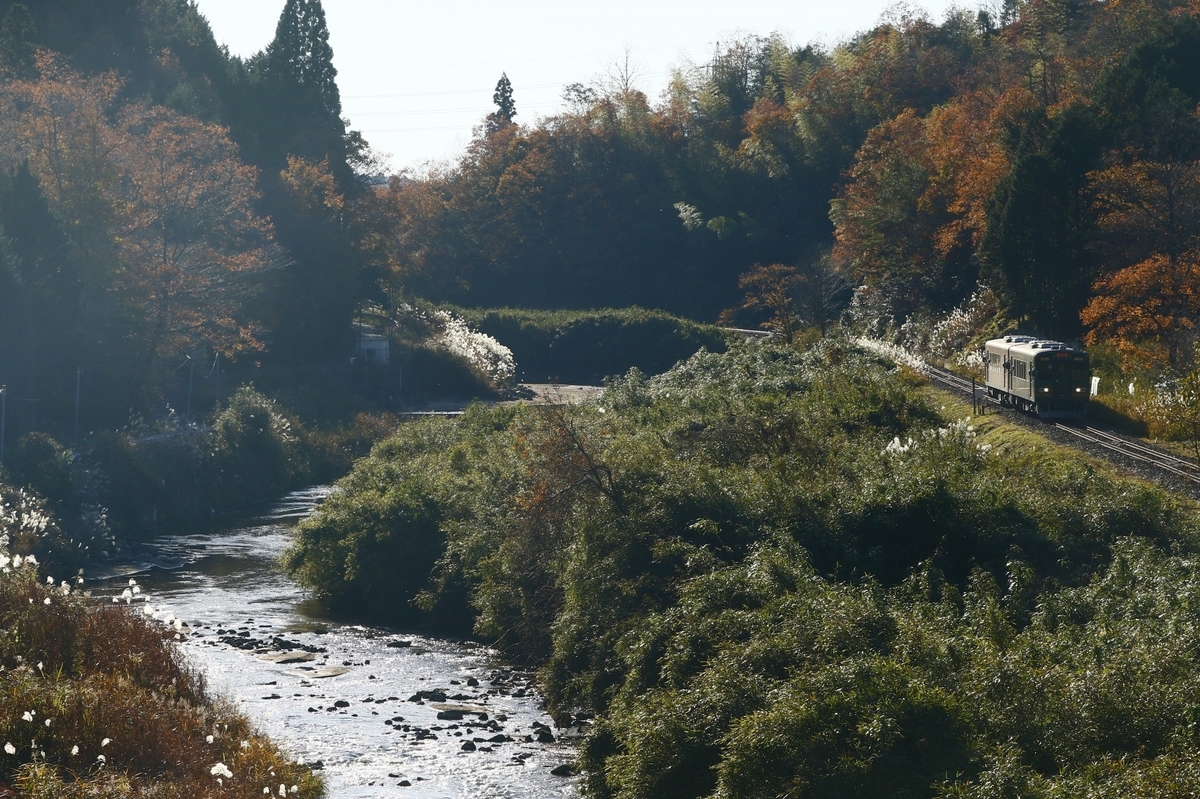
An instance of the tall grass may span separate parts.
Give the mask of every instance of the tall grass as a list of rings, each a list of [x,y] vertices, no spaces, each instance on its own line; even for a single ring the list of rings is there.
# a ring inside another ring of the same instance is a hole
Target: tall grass
[[[229,704],[208,694],[203,677],[185,662],[175,642],[181,632],[124,604],[102,603],[89,597],[76,583],[40,579],[35,560],[5,554],[0,557],[0,793],[13,790],[16,796],[61,799],[148,797],[180,799],[202,796],[227,798],[281,796],[314,798],[324,795],[322,781],[307,769],[290,761]]]

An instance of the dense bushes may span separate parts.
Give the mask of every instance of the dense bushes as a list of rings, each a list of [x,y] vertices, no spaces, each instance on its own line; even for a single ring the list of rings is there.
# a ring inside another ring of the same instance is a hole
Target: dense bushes
[[[11,482],[28,487],[41,497],[54,520],[51,530],[18,552],[32,553],[57,568],[75,568],[87,559],[111,555],[122,541],[153,529],[240,508],[310,483],[335,479],[393,427],[393,417],[360,415],[350,424],[334,430],[318,430],[302,425],[275,402],[248,385],[237,389],[226,407],[215,410],[207,424],[188,424],[175,415],[152,425],[136,417],[123,431],[95,433],[75,454],[42,432],[23,436],[11,460]]]
[[[827,341],[804,353],[761,345],[740,345],[727,354],[701,353],[652,380],[634,372],[611,382],[598,402],[571,408],[473,409],[459,422],[436,419],[404,426],[357,467],[328,506],[302,526],[289,566],[321,593],[385,610],[390,602],[411,599],[405,618],[468,623],[514,656],[539,665],[554,708],[589,707],[601,714],[582,752],[587,793],[597,797],[950,796],[1043,795],[1163,795],[1172,768],[1200,762],[1200,738],[1194,738],[1196,651],[1192,641],[1197,521],[1193,510],[1148,487],[1114,477],[1021,431],[980,429],[939,406],[915,377],[845,343]],[[1179,775],[1180,795],[1196,785]]]
[[[364,460],[322,504],[318,522],[309,523],[288,556],[288,566],[307,584],[319,586],[324,596],[338,606],[414,622],[418,617],[415,599],[425,589],[436,562],[446,550],[445,528],[488,511],[478,502],[483,496],[496,497],[504,490],[493,482],[503,475],[511,486],[512,456],[490,433],[504,430],[514,411],[475,405],[458,422],[436,417],[405,426],[406,435],[395,436],[375,446],[372,457]],[[461,601],[448,586],[443,593],[441,616],[452,626],[462,626],[465,608],[455,606],[456,616],[445,617],[446,601]]]
[[[1199,789],[1194,721],[1198,666],[1191,615],[1195,612],[1197,565],[1131,539],[1116,546],[1116,558],[1086,586],[1044,594],[1029,623],[1017,625],[1023,601],[979,571],[964,594],[925,595],[930,574],[917,572],[898,593],[822,580],[792,547],[767,546],[736,566],[688,582],[678,608],[653,616],[623,648],[631,676],[584,751],[593,796],[798,796],[1186,796]]]
[[[554,382],[596,384],[606,376],[623,374],[633,367],[650,374],[660,373],[703,348],[718,352],[726,349],[726,335],[713,325],[704,325],[660,311],[633,308],[588,311],[549,311],[514,309],[454,309],[475,327],[502,342],[512,350],[522,380],[529,382]]]

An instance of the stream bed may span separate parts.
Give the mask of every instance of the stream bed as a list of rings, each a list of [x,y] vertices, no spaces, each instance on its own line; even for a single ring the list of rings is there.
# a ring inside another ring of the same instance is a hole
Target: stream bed
[[[278,501],[267,514],[221,529],[190,535],[167,536],[148,543],[138,561],[105,580],[89,580],[96,595],[120,595],[133,576],[142,592],[134,600],[159,616],[183,620],[182,648],[194,665],[205,672],[211,690],[228,698],[291,756],[320,770],[326,779],[331,799],[405,797],[494,797],[504,799],[577,796],[572,778],[554,774],[574,759],[577,739],[587,729],[585,718],[560,729],[543,711],[530,675],[508,668],[487,647],[338,621],[279,570],[278,559],[291,540],[291,528],[331,490],[320,486],[291,494]]]

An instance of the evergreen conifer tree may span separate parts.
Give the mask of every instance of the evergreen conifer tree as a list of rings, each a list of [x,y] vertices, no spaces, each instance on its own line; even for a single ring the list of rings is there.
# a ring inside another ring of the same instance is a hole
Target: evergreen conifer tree
[[[336,70],[332,64],[333,53],[328,41],[329,35],[324,11],[320,0],[287,0],[278,22],[275,37],[269,49],[269,70],[291,82],[303,91],[315,93],[320,99],[324,111],[335,117],[341,114],[340,98],[336,82]]]
[[[513,120],[517,113],[511,83],[507,77],[506,73],[502,73],[494,91],[493,100],[497,107],[496,111],[488,115],[486,127],[489,134],[514,124]]]
[[[361,264],[341,216],[296,187],[305,183],[296,176],[327,173],[334,181],[328,197],[349,198],[359,187],[348,159],[348,148],[326,19],[321,0],[286,0],[272,43],[250,68],[257,73],[259,125],[254,159],[263,171],[264,207],[272,218],[277,241],[289,251],[289,262],[274,274],[261,315],[273,333],[272,351],[281,358],[301,360],[341,357],[352,342],[350,322]]]
[[[8,382],[27,396],[38,396],[45,385],[61,383],[78,364],[84,345],[82,321],[82,285],[76,254],[61,219],[52,211],[37,179],[25,163],[11,171],[0,171],[0,244],[0,292],[6,295],[0,303],[0,373],[8,374]],[[42,405],[43,412],[54,413],[52,405]]]

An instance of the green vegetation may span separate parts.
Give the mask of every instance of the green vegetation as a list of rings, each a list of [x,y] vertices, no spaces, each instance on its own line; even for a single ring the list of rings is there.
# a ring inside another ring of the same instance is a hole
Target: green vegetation
[[[1200,600],[1199,523],[1195,508],[1141,483],[1120,479],[1025,432],[974,426],[909,374],[840,340],[824,340],[807,351],[745,343],[724,354],[702,352],[655,379],[633,372],[611,382],[597,402],[569,408],[473,408],[459,421],[431,419],[404,425],[360,463],[314,517],[302,524],[287,567],[331,601],[400,620],[473,631],[522,661],[539,666],[554,711],[584,707],[600,715],[582,751],[586,793],[595,797],[940,796],[1182,796],[1200,788],[1190,776],[1200,753],[1193,729],[1197,666],[1193,615]]]
[[[295,763],[254,730],[249,720],[225,703],[209,697],[202,677],[187,665],[173,642],[177,628],[120,604],[102,603],[90,598],[69,581],[40,580],[35,561],[11,557],[0,546],[0,747],[0,793],[38,799],[123,799],[146,796],[184,799],[198,796],[256,798],[265,794],[312,799],[325,795],[321,779]],[[0,505],[0,531],[14,534],[30,522],[11,516],[8,504]]]
[[[452,309],[474,327],[502,342],[512,350],[522,381],[596,384],[604,377],[621,374],[634,367],[648,374],[658,374],[703,348],[720,353],[726,346],[726,334],[714,326],[701,324],[663,312],[633,308],[588,311],[543,311],[519,309]]]
[[[214,412],[207,425],[186,424],[175,416],[155,425],[139,420],[120,431],[92,436],[82,450],[75,454],[44,433],[29,433],[9,453],[6,468],[12,481],[32,491],[20,496],[45,508],[53,519],[40,536],[14,541],[14,553],[33,554],[54,570],[75,570],[89,560],[115,557],[125,542],[152,530],[243,508],[305,485],[330,481],[348,470],[352,461],[393,428],[392,416],[359,416],[350,424],[324,432],[306,427],[271,400],[248,385],[238,389],[226,407]]]

